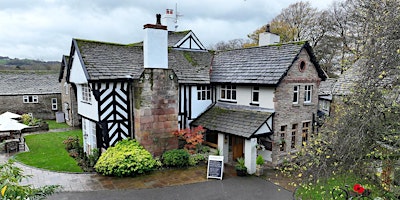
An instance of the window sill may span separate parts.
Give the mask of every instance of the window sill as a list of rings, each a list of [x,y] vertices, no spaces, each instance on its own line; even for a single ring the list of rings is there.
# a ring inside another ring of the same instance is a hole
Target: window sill
[[[231,100],[223,100],[221,99],[217,101],[222,102],[231,103],[235,103],[236,105],[237,101]]]
[[[315,104],[310,102],[308,103],[305,102],[303,105],[306,106],[314,106]]]
[[[89,102],[81,101],[81,103],[88,104],[89,105],[93,105]]]
[[[298,104],[292,104],[292,107],[300,107],[300,105]]]
[[[259,103],[251,103],[248,105],[255,106],[259,106]]]

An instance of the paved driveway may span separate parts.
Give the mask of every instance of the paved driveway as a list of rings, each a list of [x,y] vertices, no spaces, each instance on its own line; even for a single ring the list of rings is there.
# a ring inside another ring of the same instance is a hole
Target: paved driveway
[[[83,199],[92,200],[98,200],[102,199],[113,200],[145,200],[149,199],[172,200],[178,200],[182,199],[193,200],[215,200],[219,199],[240,200],[250,200],[254,199],[273,200],[291,200],[291,192],[290,192],[263,179],[251,176],[246,177],[233,177],[221,180],[212,180],[205,182],[191,184],[178,186],[159,188],[131,190],[109,190],[85,192],[71,192],[59,193],[51,196],[47,199],[62,200],[79,200]]]

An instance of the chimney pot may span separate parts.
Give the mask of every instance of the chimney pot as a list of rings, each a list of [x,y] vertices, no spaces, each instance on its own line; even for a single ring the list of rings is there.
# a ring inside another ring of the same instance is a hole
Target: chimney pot
[[[157,22],[156,20],[156,25],[161,25],[161,14],[156,14]]]
[[[267,24],[266,27],[266,32],[270,32],[270,24]]]

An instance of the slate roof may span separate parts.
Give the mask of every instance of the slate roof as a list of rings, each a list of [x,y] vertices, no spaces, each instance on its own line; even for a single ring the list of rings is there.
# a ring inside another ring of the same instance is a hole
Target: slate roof
[[[211,131],[217,131],[230,134],[247,138],[250,138],[267,120],[271,116],[274,111],[257,107],[246,106],[234,105],[227,103],[217,102],[214,106],[209,109],[191,123],[191,125],[196,126],[200,125]]]
[[[168,34],[168,46],[171,47],[173,46],[186,36],[189,32],[192,32],[189,30],[185,31],[181,31],[179,32],[169,31]]]
[[[277,85],[284,77],[294,61],[297,59],[299,54],[304,47],[310,55],[312,61],[316,67],[320,77],[324,80],[326,76],[316,60],[311,48],[307,42],[298,42],[296,43],[291,43],[257,47],[239,49],[226,51],[218,52],[215,57],[212,64],[212,71],[211,82],[220,83],[256,84]]]
[[[129,45],[109,43],[103,42],[74,39],[74,42],[78,48],[88,75],[90,81],[105,80],[126,79],[128,78],[139,79],[144,69],[143,66],[143,50],[142,46]],[[169,68],[174,69],[180,83],[185,83],[210,84],[210,78],[209,71],[212,58],[212,54],[210,52],[198,51],[191,51],[170,49],[168,54],[169,58]]]
[[[41,94],[48,94],[61,93],[60,85],[58,82],[58,73],[45,73],[23,72],[17,72],[19,73],[13,72],[14,73],[8,72],[0,72],[0,95],[18,95]]]
[[[203,51],[185,51],[183,50],[171,49],[168,56],[169,58],[169,68],[172,68],[176,74],[178,78],[179,83],[194,84],[210,84],[210,67],[213,55],[212,53]]]
[[[326,79],[325,81],[321,81],[319,88],[319,95],[331,95],[333,93],[333,89],[335,84],[337,80],[338,79],[331,78]]]
[[[358,67],[355,67],[358,65],[354,65],[354,66],[345,71],[342,75],[338,78],[333,87],[333,95],[337,95],[340,96],[344,95],[348,95],[351,93],[352,87],[354,87],[356,83],[360,78],[361,72]]]
[[[109,80],[133,78],[138,79],[143,71],[143,51],[141,46],[126,45],[120,44],[102,42],[85,40],[78,39],[74,39],[73,42],[78,49],[81,56],[88,75],[88,79],[93,81],[100,80]]]

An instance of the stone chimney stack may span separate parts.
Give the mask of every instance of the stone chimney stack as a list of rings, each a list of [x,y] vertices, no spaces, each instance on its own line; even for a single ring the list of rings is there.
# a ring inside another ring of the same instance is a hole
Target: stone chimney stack
[[[143,47],[144,59],[144,68],[149,68],[168,69],[168,35],[167,26],[161,25],[161,14],[156,15],[157,19],[156,24],[148,24],[144,25],[145,35]]]
[[[280,36],[276,34],[270,32],[270,26],[268,23],[266,27],[266,32],[263,32],[259,34],[259,46],[265,46],[273,44],[276,44],[280,42]]]

